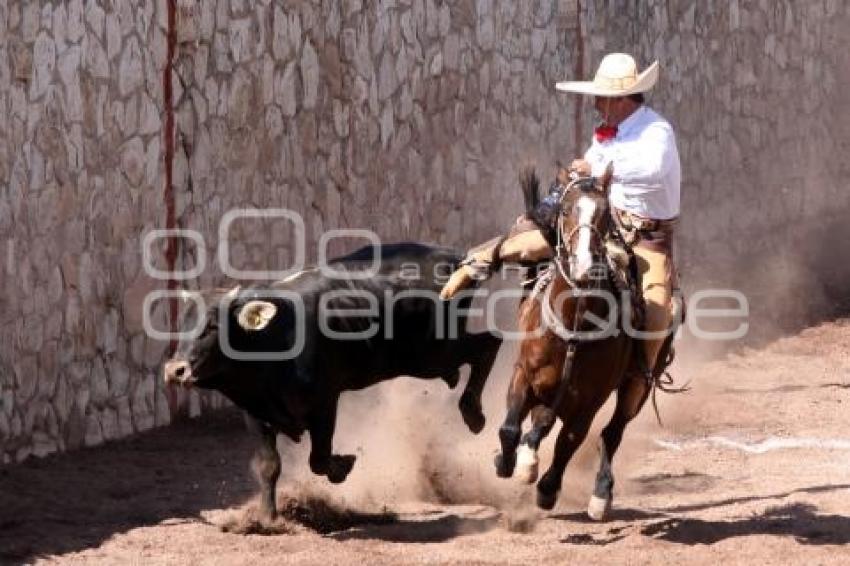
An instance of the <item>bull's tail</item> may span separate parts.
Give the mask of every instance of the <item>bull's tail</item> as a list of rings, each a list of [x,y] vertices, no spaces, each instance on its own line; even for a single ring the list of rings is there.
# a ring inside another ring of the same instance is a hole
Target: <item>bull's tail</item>
[[[520,169],[519,177],[519,181],[523,196],[526,213],[530,213],[535,210],[540,201],[540,180],[533,164],[527,164]]]

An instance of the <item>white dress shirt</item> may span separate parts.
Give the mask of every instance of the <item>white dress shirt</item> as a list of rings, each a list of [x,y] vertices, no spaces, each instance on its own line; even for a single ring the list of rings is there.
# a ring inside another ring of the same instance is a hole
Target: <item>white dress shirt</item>
[[[613,161],[614,173],[609,200],[613,206],[640,216],[660,220],[667,220],[678,216],[680,211],[680,190],[681,174],[679,157],[674,133],[671,126],[665,119],[648,107],[641,106],[619,125],[616,138],[601,143],[594,138],[591,146],[585,154],[585,160],[590,163],[593,177],[603,174],[608,163]]]

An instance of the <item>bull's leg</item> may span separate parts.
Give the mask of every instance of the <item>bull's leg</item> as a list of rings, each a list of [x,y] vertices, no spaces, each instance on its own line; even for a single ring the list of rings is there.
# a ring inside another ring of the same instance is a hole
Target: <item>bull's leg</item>
[[[443,380],[447,385],[452,390],[456,388],[460,381],[460,368],[456,368],[458,369],[446,371],[445,375],[441,376]]]
[[[541,442],[550,432],[556,422],[556,415],[550,408],[544,405],[539,405],[531,411],[532,428],[522,437],[517,453],[517,465],[516,478],[525,483],[532,483],[537,480],[539,463],[538,452]]]
[[[503,478],[510,478],[513,474],[516,462],[516,450],[520,440],[522,424],[528,414],[532,404],[529,399],[530,393],[525,376],[525,370],[519,364],[515,370],[508,393],[507,403],[508,409],[505,419],[499,430],[499,435],[502,452],[495,457],[495,464],[497,475]]]
[[[315,412],[310,419],[308,429],[311,440],[311,452],[309,458],[309,465],[314,474],[327,476],[328,480],[333,483],[343,483],[353,467],[357,456],[351,455],[332,455],[332,440],[334,432],[337,408],[337,399],[334,400]]]
[[[537,485],[537,504],[541,509],[550,510],[555,506],[561,486],[564,472],[575,451],[581,444],[585,438],[596,411],[579,413],[566,420],[561,416],[564,424],[557,438],[552,464]]]
[[[260,435],[261,443],[254,457],[254,466],[260,485],[260,519],[271,522],[276,516],[276,485],[281,472],[281,462],[276,443],[277,433],[272,427],[246,414],[245,418],[248,429]]]
[[[597,445],[600,457],[600,464],[596,479],[594,491],[588,506],[588,516],[595,520],[604,520],[613,500],[614,475],[612,471],[612,464],[613,458],[621,442],[625,428],[632,419],[637,415],[647,399],[651,387],[644,377],[633,377],[625,381],[618,390],[616,407],[611,419],[601,433],[601,437]]]
[[[486,421],[481,404],[481,398],[487,379],[490,374],[502,342],[501,338],[488,332],[467,335],[466,345],[462,349],[471,355],[466,361],[470,364],[470,375],[459,402],[459,407],[464,421],[470,430],[476,434],[483,430]]]

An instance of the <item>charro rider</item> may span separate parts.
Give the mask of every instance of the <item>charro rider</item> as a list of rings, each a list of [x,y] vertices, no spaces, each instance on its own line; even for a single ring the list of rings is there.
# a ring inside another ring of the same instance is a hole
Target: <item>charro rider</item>
[[[658,333],[644,341],[647,368],[656,368],[656,360],[673,318],[672,293],[676,278],[672,257],[672,237],[680,209],[680,163],[673,129],[665,119],[644,104],[644,93],[653,88],[658,79],[659,65],[657,61],[639,74],[634,58],[626,54],[614,53],[604,57],[593,80],[584,82],[560,82],[555,85],[558,90],[592,96],[599,121],[592,142],[583,159],[572,161],[569,171],[580,176],[601,176],[609,162],[613,164],[614,176],[610,191],[610,201],[615,220],[636,255],[645,306],[644,331]],[[471,261],[455,273],[444,289],[443,296],[450,296],[467,285],[470,277],[481,277],[482,266],[487,273],[499,259],[539,260],[553,255],[548,243],[538,230],[514,230],[494,259],[496,245],[486,246],[470,254]]]

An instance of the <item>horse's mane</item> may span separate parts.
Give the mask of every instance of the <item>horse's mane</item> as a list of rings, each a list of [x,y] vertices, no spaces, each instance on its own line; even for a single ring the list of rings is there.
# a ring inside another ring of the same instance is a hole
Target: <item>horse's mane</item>
[[[534,165],[529,164],[522,167],[519,174],[519,181],[523,196],[526,212],[530,215],[537,207],[540,202],[540,180],[535,169]]]

